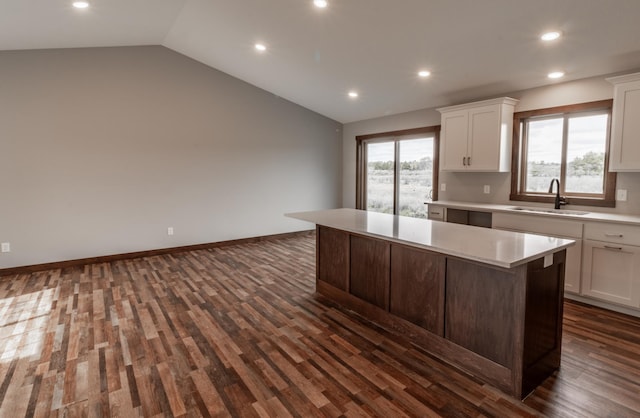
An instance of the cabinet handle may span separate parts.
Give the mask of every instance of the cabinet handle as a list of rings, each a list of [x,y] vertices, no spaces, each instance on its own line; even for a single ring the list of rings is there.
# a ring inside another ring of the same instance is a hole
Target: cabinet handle
[[[463,166],[466,166],[466,157],[463,157]]]
[[[611,237],[622,238],[623,236],[623,234],[617,233],[605,233],[606,238],[607,237]]]
[[[470,166],[471,164],[471,157],[467,157],[467,165]]]
[[[604,244],[604,248],[607,249],[611,250],[622,251],[623,248],[621,247],[616,247],[605,245]]]

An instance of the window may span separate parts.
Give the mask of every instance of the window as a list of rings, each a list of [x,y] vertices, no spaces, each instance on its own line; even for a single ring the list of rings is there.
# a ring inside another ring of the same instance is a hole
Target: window
[[[556,189],[550,194],[550,183],[556,177],[560,182],[560,194],[567,198],[568,204],[615,207],[615,173],[608,172],[608,154],[612,99],[597,102],[514,113],[513,163],[512,174],[511,200],[542,202],[553,202]]]
[[[357,191],[356,208],[413,217],[426,218],[425,202],[430,198],[437,199],[437,189],[432,186],[437,183],[438,163],[438,138],[439,126],[361,136],[355,137],[358,142],[357,150],[358,160]]]

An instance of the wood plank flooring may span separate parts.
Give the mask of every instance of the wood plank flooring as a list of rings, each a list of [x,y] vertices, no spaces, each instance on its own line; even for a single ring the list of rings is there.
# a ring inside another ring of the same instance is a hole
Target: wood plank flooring
[[[565,303],[562,369],[522,402],[509,397],[408,343],[402,336],[395,335],[314,294],[315,235],[292,238],[10,276],[0,277],[0,417],[365,417],[369,416],[524,417],[541,416],[574,417],[640,417],[640,320],[575,303]]]

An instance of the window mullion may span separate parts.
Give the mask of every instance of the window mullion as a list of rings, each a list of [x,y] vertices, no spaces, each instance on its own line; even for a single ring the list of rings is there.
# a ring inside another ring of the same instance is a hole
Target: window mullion
[[[519,190],[527,191],[527,178],[528,156],[528,133],[529,123],[527,122],[522,123],[520,159],[520,167],[523,167],[520,171],[520,181]]]
[[[560,178],[560,182],[559,193],[564,195],[565,193],[566,176],[567,170],[568,141],[568,133],[569,119],[569,115],[565,115],[563,119],[562,147],[561,162]]]
[[[357,208],[366,210],[368,178],[368,164],[367,166],[368,158],[368,142],[362,140],[360,148],[360,166],[358,167],[359,173],[359,181],[360,189],[357,197],[359,200],[357,203]]]
[[[400,169],[399,159],[400,155],[399,151],[400,149],[400,140],[394,138],[394,179],[393,181],[394,185],[393,190],[394,188],[394,192],[393,207],[394,207],[393,212],[397,216],[399,213],[398,207],[399,197],[399,184],[398,184],[400,177],[399,173]]]

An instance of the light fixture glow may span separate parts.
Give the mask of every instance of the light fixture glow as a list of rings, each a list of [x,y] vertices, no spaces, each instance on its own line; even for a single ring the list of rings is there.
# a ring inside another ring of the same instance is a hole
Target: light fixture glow
[[[540,36],[540,39],[544,41],[552,41],[558,39],[561,35],[562,34],[558,31],[551,31],[545,33]]]
[[[266,46],[264,44],[260,43],[256,43],[255,45],[255,49],[261,52],[267,51],[266,50]]]
[[[553,71],[555,72],[551,72],[548,74],[548,78],[555,79],[557,79],[562,77],[566,74],[564,72],[560,71]]]
[[[321,8],[326,8],[328,4],[326,0],[314,0],[313,2],[316,7]]]
[[[89,7],[89,3],[86,1],[76,1],[72,3],[73,7],[80,9],[88,8]]]
[[[358,97],[358,93],[355,91],[351,91],[348,93],[349,97],[353,98],[357,98]]]
[[[430,71],[424,70],[422,70],[418,72],[418,76],[425,78],[430,76],[431,75]]]

